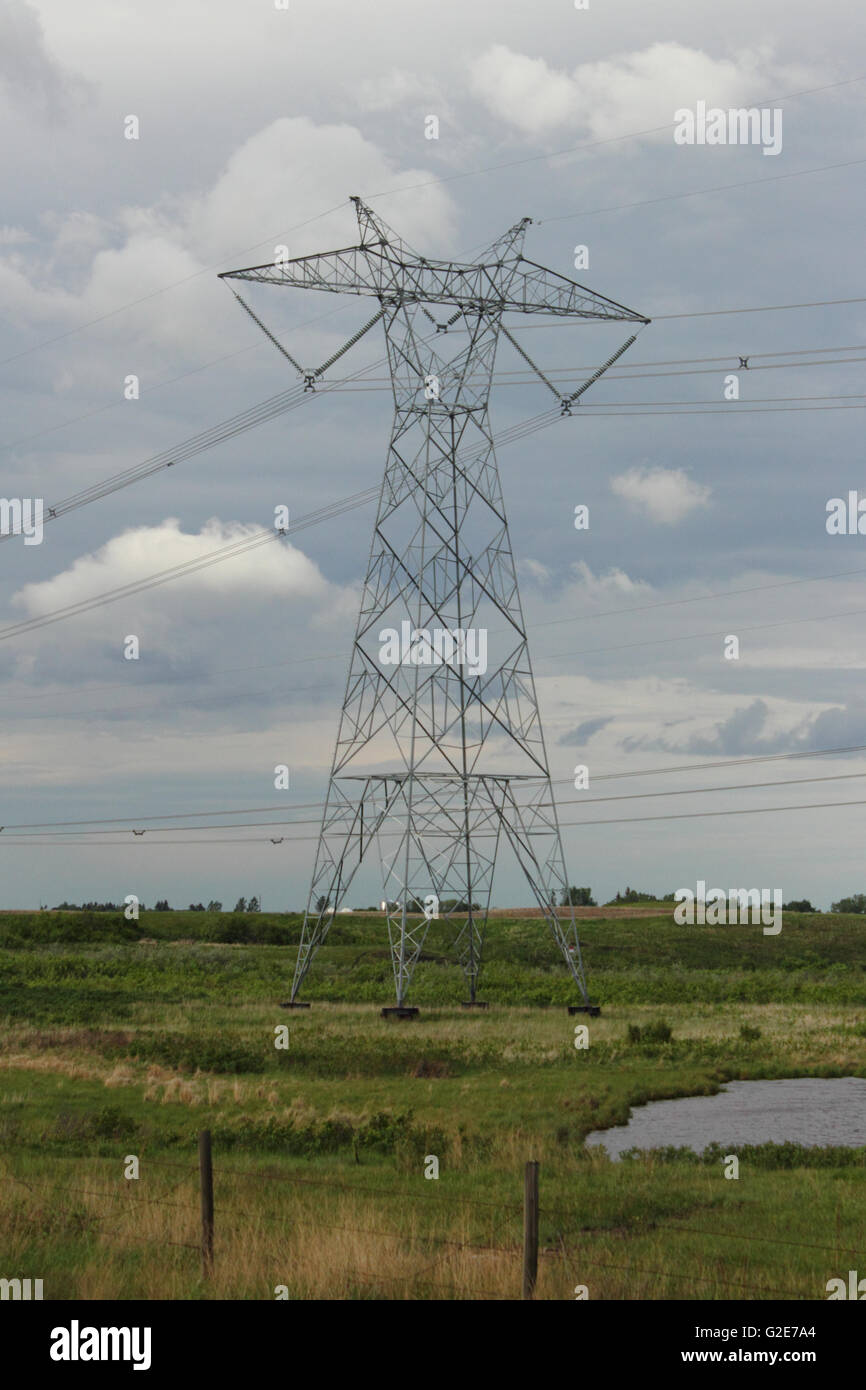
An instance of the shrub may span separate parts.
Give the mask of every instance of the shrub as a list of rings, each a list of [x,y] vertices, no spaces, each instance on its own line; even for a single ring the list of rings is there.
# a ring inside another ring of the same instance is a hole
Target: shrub
[[[103,1140],[124,1141],[134,1138],[139,1133],[139,1124],[135,1119],[125,1114],[119,1107],[107,1105],[96,1111],[86,1111],[79,1114],[63,1111],[58,1114],[51,1130],[42,1135],[43,1140],[52,1141],[82,1142]]]
[[[630,1044],[651,1043],[666,1043],[672,1040],[672,1028],[663,1020],[655,1020],[641,1027],[637,1025],[629,1025],[627,1039]]]

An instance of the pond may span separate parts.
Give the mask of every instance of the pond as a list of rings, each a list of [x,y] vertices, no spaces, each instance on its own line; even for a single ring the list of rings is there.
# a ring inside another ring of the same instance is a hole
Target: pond
[[[713,1142],[728,1146],[790,1142],[814,1146],[866,1146],[866,1079],[849,1078],[807,1078],[729,1082],[718,1095],[658,1101],[633,1109],[628,1124],[590,1133],[585,1141],[588,1146],[604,1146],[613,1159],[629,1148],[689,1147],[698,1153]]]

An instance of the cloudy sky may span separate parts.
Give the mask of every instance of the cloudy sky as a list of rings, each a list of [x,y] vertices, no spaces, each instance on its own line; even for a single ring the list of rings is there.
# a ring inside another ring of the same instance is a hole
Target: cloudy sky
[[[866,798],[866,755],[825,751],[866,745],[866,537],[827,534],[827,501],[862,488],[864,289],[862,258],[866,36],[855,0],[681,3],[457,1],[194,0],[149,4],[0,0],[3,207],[0,240],[3,496],[59,502],[151,459],[296,384],[291,369],[240,309],[218,271],[355,243],[351,193],[361,195],[422,254],[469,259],[522,216],[531,216],[525,254],[654,320],[574,415],[502,448],[499,460],[571,879],[605,898],[626,884],[660,892],[695,883],[773,887],[820,904],[866,887],[859,856],[866,819]],[[23,624],[202,557],[270,527],[279,504],[297,521],[379,483],[391,417],[380,338],[371,333],[327,378],[360,377],[45,525],[42,544],[0,543],[0,668],[3,907],[138,896],[184,904],[256,893],[273,910],[304,903],[374,513],[367,503],[149,589],[22,632]],[[276,290],[256,304],[303,363],[323,362],[370,314],[356,298]],[[542,367],[577,383],[616,346],[602,326],[525,327],[520,340]],[[773,111],[777,143],[679,143],[676,112],[699,107]],[[507,344],[498,358],[491,417],[497,434],[556,403]],[[518,871],[504,858],[493,900],[528,902]],[[375,862],[350,891],[350,905],[379,899]],[[575,765],[589,767],[590,789],[573,789]],[[289,790],[274,789],[275,765],[290,768]],[[574,529],[577,505],[589,507],[589,529]],[[123,657],[128,636],[139,637],[139,660]],[[739,659],[725,659],[728,636],[739,637]],[[283,815],[295,829],[254,827]],[[83,836],[81,821],[116,821]]]

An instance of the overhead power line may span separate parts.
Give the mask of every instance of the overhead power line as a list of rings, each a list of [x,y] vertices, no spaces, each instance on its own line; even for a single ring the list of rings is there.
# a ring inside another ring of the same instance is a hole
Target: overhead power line
[[[748,402],[728,402],[726,406],[710,407],[697,409],[627,410],[618,409],[614,410],[599,408],[593,412],[592,419],[606,417],[622,419],[653,417],[658,418],[666,417],[703,416],[726,414],[732,419],[755,414],[778,413],[806,413],[865,409],[863,405],[854,404],[816,405],[751,406]],[[739,407],[732,410],[731,406]]]
[[[866,574],[866,568],[862,567],[816,575],[783,580],[637,605],[599,610],[591,613],[571,614],[565,618],[543,620],[534,624],[536,629],[620,616],[740,596],[809,584],[858,577]],[[271,670],[284,666],[314,663],[321,660],[334,660],[342,657],[344,653],[334,652],[311,657],[293,658],[285,662],[269,662],[257,667],[246,666],[218,669],[209,675],[248,674],[254,670]],[[375,500],[378,495],[378,488],[370,488],[359,494],[336,501],[332,507],[348,510]],[[89,688],[84,692],[90,700],[97,691],[129,688],[127,682],[118,682]],[[258,694],[259,689],[206,698],[215,700],[231,699]],[[294,687],[281,693],[301,693],[320,689],[319,683],[311,686]],[[42,693],[27,690],[25,696],[29,703],[35,698],[50,698],[52,692]],[[309,516],[299,518],[293,526],[296,531],[308,524],[313,524]],[[13,696],[0,703],[15,703]],[[67,689],[63,692],[66,700],[71,692]],[[63,713],[67,716],[72,712],[65,708]],[[323,514],[322,520],[331,519]],[[320,512],[329,512],[327,507]]]
[[[678,192],[606,207],[575,210],[568,213],[545,217],[541,222],[554,222],[588,217],[594,215],[624,210],[730,190],[769,184],[774,182],[842,169],[866,163],[866,157],[852,160],[788,172],[745,181],[740,181],[698,189]]]
[[[45,510],[44,521],[51,521],[195,456],[222,442],[301,405],[316,394],[350,389],[347,384],[373,368],[361,368],[354,377],[320,385],[315,392],[305,392],[302,386],[292,387],[159,454],[59,501]],[[859,409],[864,407],[854,402],[864,398],[853,395],[818,397],[758,398],[765,401],[781,400],[781,405],[758,405],[746,400],[730,401],[718,408],[711,402],[698,402],[695,410],[690,402],[660,403],[675,409],[656,409],[656,403],[622,402],[592,404],[574,403],[574,408],[590,412],[597,417],[617,415],[624,419],[642,412],[634,407],[650,404],[653,408],[642,413],[662,415],[728,414],[732,416],[749,414]],[[837,404],[792,404],[798,401],[829,401]],[[825,362],[797,364],[775,364],[778,368],[791,365],[829,365]],[[0,534],[0,542],[13,539],[15,532]],[[561,411],[550,412],[549,424],[560,418]],[[865,358],[838,359],[842,362],[866,360]],[[688,373],[659,373],[653,375],[679,375]],[[750,370],[763,370],[769,367],[758,367]],[[523,428],[522,424],[510,428]]]
[[[742,783],[646,792],[619,794],[600,797],[592,796],[585,799],[571,798],[558,801],[556,805],[574,805],[581,804],[588,806],[604,802],[704,794],[723,793],[734,791],[771,788],[779,786],[798,785],[822,782],[857,779],[866,776],[866,771],[850,773],[827,774],[814,777],[787,778],[755,783]]]
[[[779,761],[831,757],[866,751],[865,744],[818,749],[788,751],[783,753],[750,755],[738,758],[727,758],[699,763],[667,765],[652,768],[593,774],[592,782],[638,777],[656,776],[706,770],[726,772],[731,767]],[[154,821],[184,819],[194,816],[201,818],[234,815],[279,813],[284,807],[257,807],[251,808],[230,808],[220,811],[188,811],[181,813],[174,812],[160,815],[28,823],[10,824],[3,827],[8,831],[88,825],[101,826],[116,824],[140,826]],[[292,803],[290,810],[322,809],[325,802],[319,801]],[[760,784],[742,784],[738,789],[754,786],[781,785],[785,782]],[[572,785],[572,778],[554,780],[561,785]],[[719,788],[707,788],[699,790],[719,790]]]
[[[791,805],[751,808],[738,808],[730,810],[693,811],[646,817],[635,817],[582,821],[560,822],[570,827],[589,827],[597,825],[635,823],[681,819],[720,817],[735,815],[749,815],[820,809],[838,809],[866,805],[866,800],[849,801],[825,803],[807,803]]]
[[[254,533],[205,554],[141,579],[80,601],[49,613],[25,620],[0,630],[0,640],[5,640],[134,595],[179,578],[183,578],[219,563],[233,559],[281,539],[283,534],[271,528]],[[298,519],[286,534],[299,531],[309,526],[328,520],[375,498],[378,489],[369,489],[341,503],[331,504]]]
[[[866,296],[829,299],[783,304],[729,308],[661,314],[656,312],[649,316],[653,323],[691,318],[736,315],[750,313],[763,313],[787,311],[866,303]],[[519,332],[533,331],[542,328],[561,328],[568,325],[556,323],[548,325],[526,324],[512,331]]]
[[[807,366],[836,365],[863,361],[866,342],[852,345],[808,348],[782,351],[730,353],[704,358],[663,359],[620,363],[606,374],[608,381],[654,379],[660,376],[682,376],[700,374],[720,374],[726,371],[785,369]],[[499,368],[492,374],[493,385],[508,385],[517,380],[535,380],[534,374],[524,368],[512,369]],[[592,364],[544,367],[545,374],[551,377],[575,375],[596,370]],[[800,362],[763,363],[753,366],[760,359],[774,357],[795,358],[815,356],[815,360]],[[388,384],[390,378],[386,376],[366,376],[363,384]],[[685,370],[672,372],[644,371],[638,369],[678,366]],[[835,360],[826,355],[835,352],[860,354]],[[463,379],[471,381],[487,381],[486,375],[469,375]],[[338,388],[344,384],[340,378],[328,383]],[[513,337],[520,329],[509,329],[508,337]],[[749,364],[748,369],[739,365],[744,358]]]
[[[622,779],[623,778],[664,775],[683,772],[703,770],[717,770],[724,771],[729,767],[786,760],[793,760],[844,755],[860,752],[866,752],[866,744],[815,750],[797,750],[785,752],[752,755],[736,758],[727,758],[699,763],[670,765],[642,770],[632,770],[603,774],[593,777],[593,781]]]
[[[559,821],[560,828],[594,827],[602,825],[646,823],[671,820],[781,813],[806,810],[836,810],[866,805],[866,799],[825,803],[807,803],[753,808],[741,807],[727,810],[689,811],[644,817],[625,817],[597,820]],[[231,844],[266,844],[271,838],[257,836],[209,839],[175,840],[160,842],[144,837],[136,838],[134,842],[98,841],[70,837],[65,844],[83,848],[108,848],[123,849],[149,847],[173,848],[178,845],[193,845],[219,847]],[[19,837],[7,839],[5,835],[0,835],[0,850],[3,846],[64,847],[57,839],[35,837],[31,839]],[[318,841],[319,835],[283,836],[275,843],[296,844]],[[473,838],[496,838],[498,831],[485,832],[473,833]],[[381,838],[402,838],[399,832],[380,831]]]
[[[631,381],[710,374],[719,377],[724,373],[754,372],[853,363],[866,362],[866,354],[857,357],[793,363],[766,364],[742,369],[733,364],[724,367],[636,374],[632,377],[615,377],[616,381]],[[598,403],[581,403],[581,411],[626,411],[633,406],[687,407],[697,405],[718,405],[718,396],[708,401],[683,400],[677,401],[643,401],[615,400]],[[860,399],[861,393],[846,395],[774,397],[761,398],[751,397],[728,402],[734,409],[757,401],[773,403],[777,402]],[[389,388],[382,382],[364,382],[357,385],[333,385],[335,392],[386,392]],[[508,381],[493,382],[494,386],[537,386],[537,375],[513,373]],[[555,369],[546,373],[555,385],[567,386],[570,379],[567,369]]]
[[[82,600],[45,614],[0,629],[0,640],[6,640],[128,597],[179,578],[183,578],[228,559],[235,558],[279,539],[277,531],[270,530],[256,533],[189,561],[180,563],[156,575],[121,586],[111,591]]]
[[[229,257],[224,255],[220,260],[190,274],[117,306],[113,309],[4,358],[0,359],[0,365],[11,363],[86,329],[95,326],[128,310],[212,272],[218,269]],[[245,255],[273,241],[282,241],[289,235],[329,216],[345,207],[347,202],[344,198],[336,205],[277,234],[272,238],[267,238],[229,255]]]
[[[721,316],[745,313],[757,313],[776,312],[854,304],[866,302],[866,297],[849,297],[817,301],[797,302],[789,304],[686,312],[656,315],[654,319],[656,322],[698,317]]]
[[[196,559],[62,608],[0,629],[0,641],[6,640],[160,585],[237,556],[277,538],[277,532],[269,530],[245,538]],[[495,444],[500,448],[550,426],[563,416],[555,408],[509,427],[496,437]],[[378,494],[378,488],[371,488],[304,518],[290,530],[317,523],[372,501]],[[653,639],[624,646],[652,645],[654,641],[666,642],[718,635],[718,633],[687,634],[676,638]],[[808,406],[801,409],[864,409],[864,406]],[[611,647],[570,654],[594,654],[624,649],[620,647]],[[786,624],[776,623],[742,629],[748,631]],[[729,402],[720,413],[728,413],[733,403]],[[760,406],[743,413],[762,413]],[[706,412],[678,411],[673,413],[716,413],[712,410]],[[795,622],[816,621],[820,619],[799,619]],[[850,615],[838,613],[827,618]],[[853,610],[852,615],[864,610]],[[785,581],[789,583],[808,581]]]
[[[283,829],[298,825],[320,824],[321,816],[262,821],[239,821],[218,825],[153,825],[155,820],[184,819],[188,817],[173,814],[165,817],[144,817],[137,820],[124,819],[118,830],[107,827],[119,824],[118,817],[102,821],[90,820],[44,823],[1,827],[5,831],[13,831],[21,838],[28,839],[46,835],[55,838],[101,834],[142,836],[146,834],[174,834],[202,830],[224,831],[229,829],[248,828]],[[605,797],[584,797],[557,799],[556,807],[580,805],[586,807],[607,802],[686,796],[758,789],[832,781],[858,779],[866,776],[865,770],[854,773],[829,774],[816,777],[779,779],[764,782],[735,784],[616,795]],[[268,812],[274,815],[284,815],[283,808],[251,808],[247,811],[188,813],[201,819],[234,814],[250,814]],[[324,809],[324,803],[291,806],[291,810]],[[438,827],[431,821],[425,823],[434,834]],[[97,827],[91,831],[81,828],[89,825]]]
[[[693,369],[695,365],[717,364],[720,371],[729,363],[731,370],[738,370],[739,354],[730,353],[712,357],[621,362],[607,374],[609,380],[624,380],[639,379],[644,374],[638,369],[668,366],[681,366],[687,369],[681,373],[646,373],[647,376],[697,374]],[[111,410],[125,407],[128,403],[115,399],[102,406],[0,445],[0,448],[13,449]],[[155,383],[142,391],[143,397],[241,355],[258,349],[263,345],[257,342],[210,360],[175,376]],[[866,344],[855,344],[830,347],[817,347],[795,350],[777,350],[763,353],[745,352],[741,355],[751,363],[767,357],[792,357],[841,352],[859,352]],[[531,379],[524,370],[512,371],[499,369],[493,375],[494,385],[509,384],[511,379]],[[570,375],[595,369],[592,363],[569,367],[547,369],[554,380],[558,374]],[[346,389],[355,377],[333,379],[327,385],[335,390]],[[295,327],[300,328],[309,326],[340,312],[339,307]],[[362,380],[388,384],[388,377],[370,377],[365,374]],[[830,365],[822,360],[810,363],[790,365]],[[510,329],[512,336],[524,330],[519,325]],[[862,358],[841,358],[841,364]],[[452,331],[460,331],[456,325]]]
[[[335,389],[329,384],[318,385],[315,391],[308,391],[302,383],[298,383],[228,418],[169,449],[164,450],[140,463],[102,480],[63,499],[45,510],[44,521],[52,521],[68,512],[89,504],[201,453],[228,439],[297,407],[319,395]],[[384,364],[385,358],[363,367],[345,380],[351,381]],[[0,541],[11,539],[10,534],[0,536]]]
[[[571,615],[567,618],[547,620],[536,624],[538,628],[643,612],[701,602],[791,587],[803,584],[857,577],[866,573],[865,568],[832,572],[828,574],[778,581],[678,599],[662,600],[653,603],[598,611],[594,613]],[[127,586],[96,596],[77,605],[70,606],[70,610],[57,610],[52,614],[28,620],[7,629],[0,629],[0,639],[21,635],[32,627],[38,627],[88,610],[158,585],[176,577],[183,577],[187,566],[181,565],[143,578],[132,586]],[[290,533],[320,522],[332,519],[348,511],[376,500],[379,488],[373,487],[345,498],[298,519],[290,528]],[[186,564],[199,566],[204,561],[216,563],[223,559],[235,558],[237,542],[233,542],[228,545]],[[276,665],[296,665],[341,658],[342,654],[336,652],[312,657],[296,658],[286,663],[267,663],[263,669],[271,670]],[[498,447],[530,432],[526,426],[533,422],[524,422],[496,439]],[[534,419],[541,422],[533,428],[542,428],[556,421],[559,412],[549,411]],[[255,690],[208,698],[220,701],[241,698],[259,693]],[[704,633],[655,640],[666,642],[709,636],[718,636],[720,633]],[[251,542],[276,538],[276,533],[268,530],[249,538]],[[213,674],[228,674],[257,668],[242,667],[238,668],[228,668]],[[623,648],[588,649],[587,654],[624,649]],[[295,692],[282,693],[301,693],[305,690],[317,690],[318,685],[296,688]],[[807,622],[821,620],[817,619],[789,620],[795,622]],[[787,619],[783,623],[763,625],[768,627],[786,625]],[[547,660],[559,654],[548,654]],[[117,688],[121,683],[112,686],[102,688]],[[582,651],[569,655],[582,655]],[[842,614],[828,617],[849,616]],[[625,645],[648,645],[643,643]],[[494,633],[505,629],[494,629]],[[94,692],[88,690],[89,697]],[[92,707],[88,712],[93,713]]]
[[[156,381],[141,388],[141,398],[147,398],[156,392],[242,355],[259,350],[265,346],[257,340],[246,346],[218,356],[171,377]],[[129,403],[115,396],[111,401],[75,417],[70,418],[0,445],[0,449],[13,449],[91,418],[114,409],[129,409]],[[307,326],[312,326],[341,312],[345,306],[337,307],[295,326],[296,331]]]
[[[656,645],[663,645],[680,641],[696,640],[727,635],[724,629],[697,633],[681,634],[676,636],[648,639],[601,648],[585,648],[566,653],[558,652],[540,655],[539,660],[549,660],[560,659],[564,656],[585,656],[595,654],[605,654],[622,650],[627,650]],[[738,633],[770,630],[782,627],[830,621],[851,616],[860,616],[866,613],[866,609],[855,609],[829,614],[816,615],[812,617],[780,620],[769,623],[744,625],[738,623]]]
[[[672,130],[677,123],[673,121],[653,127],[590,141],[586,141],[554,151],[514,159],[477,169],[464,171],[373,194],[367,195],[368,201],[470,177],[552,159],[629,140]],[[769,106],[849,85],[866,80],[866,74],[821,86],[745,103],[746,106]]]
[[[20,636],[35,629],[63,620],[189,575],[279,539],[281,534],[270,528],[234,541],[211,552],[141,579],[66,606],[47,614],[43,614],[0,629],[0,641]],[[379,495],[379,488],[375,487],[328,505],[290,525],[287,535],[311,525],[317,524],[372,501]],[[507,428],[497,438],[498,445],[502,447],[555,422],[559,417],[559,410],[552,410]],[[457,457],[463,459],[472,458],[484,449],[475,448]]]
[[[68,512],[89,504],[190,458],[220,443],[321,395],[336,390],[336,384],[317,383],[314,390],[305,381],[287,389],[156,455],[75,493],[45,509],[44,521],[55,520]],[[355,373],[341,380],[342,384],[356,380],[386,364],[387,358],[380,358],[375,362],[358,368]],[[510,427],[517,431],[534,426],[534,419]],[[0,534],[0,541],[10,540],[15,533]],[[435,330],[421,341],[428,342],[436,336]],[[557,417],[556,412],[551,412],[551,422]],[[348,341],[355,341],[361,334],[357,334]],[[342,348],[330,361],[341,355]]]

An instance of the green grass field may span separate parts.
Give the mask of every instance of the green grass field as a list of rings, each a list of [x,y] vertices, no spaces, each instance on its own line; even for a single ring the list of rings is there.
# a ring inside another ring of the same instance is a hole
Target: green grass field
[[[579,1284],[594,1298],[826,1298],[826,1280],[866,1266],[862,1218],[866,1186],[866,1151],[771,1146],[740,1150],[740,1179],[725,1179],[723,1155],[668,1151],[612,1162],[582,1146],[587,1132],[627,1120],[630,1107],[655,1099],[711,1093],[730,1078],[866,1075],[866,921],[858,917],[785,914],[783,932],[772,939],[753,926],[677,927],[668,906],[651,915],[589,918],[580,924],[591,994],[604,1008],[601,1019],[568,1018],[572,990],[542,921],[492,919],[482,992],[490,1011],[466,1014],[444,924],[433,924],[411,994],[422,1015],[411,1023],[382,1020],[377,1007],[392,1000],[391,968],[380,917],[339,917],[304,989],[311,1010],[284,1012],[299,918],[146,912],[132,924],[116,913],[0,914],[0,1228],[5,1276],[43,1277],[46,1298],[273,1298],[279,1285],[293,1298],[509,1298],[519,1296],[523,1162],[541,1161],[541,1298],[572,1298]],[[213,1279],[203,1282],[198,1256],[197,1132],[213,1133],[216,1186],[216,1253]],[[629,1041],[629,1027],[662,1021],[671,1028],[669,1042]],[[589,1024],[590,1048],[574,1049],[574,1026]],[[123,1177],[128,1155],[141,1163],[138,1180]],[[289,1028],[288,1049],[273,1046],[280,1025]],[[431,1155],[439,1159],[439,1180],[424,1178]]]

